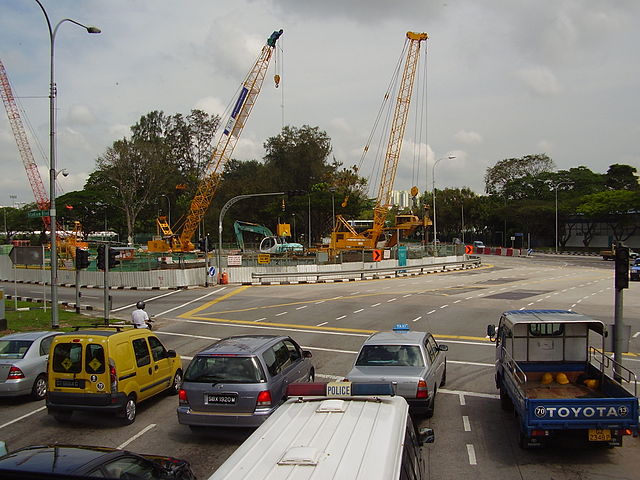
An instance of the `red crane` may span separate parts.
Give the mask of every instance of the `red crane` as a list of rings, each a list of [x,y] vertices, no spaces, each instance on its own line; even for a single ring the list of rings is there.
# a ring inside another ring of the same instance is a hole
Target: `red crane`
[[[28,140],[11,87],[4,66],[0,60],[0,92],[17,145],[39,210],[49,210],[50,206],[50,201],[39,173],[38,168],[33,156]],[[46,230],[50,230],[50,216],[42,217]]]

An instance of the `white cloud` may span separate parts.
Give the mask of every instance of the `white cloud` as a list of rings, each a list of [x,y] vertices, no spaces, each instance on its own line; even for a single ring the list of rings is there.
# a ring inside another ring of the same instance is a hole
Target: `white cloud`
[[[483,138],[481,134],[477,132],[473,131],[459,130],[454,136],[455,139],[462,143],[467,144],[475,144],[483,142]]]
[[[68,116],[66,120],[69,124],[78,126],[81,125],[91,125],[95,123],[96,119],[88,106],[84,105],[75,105],[71,107],[71,108]]]
[[[203,111],[209,114],[222,116],[225,111],[226,107],[220,100],[219,98],[211,96],[207,96],[196,101],[194,107],[195,108]]]
[[[521,69],[516,72],[516,76],[525,84],[532,93],[541,96],[549,96],[556,95],[562,92],[562,89],[556,77],[552,71],[546,67],[539,66],[537,67],[533,67]]]

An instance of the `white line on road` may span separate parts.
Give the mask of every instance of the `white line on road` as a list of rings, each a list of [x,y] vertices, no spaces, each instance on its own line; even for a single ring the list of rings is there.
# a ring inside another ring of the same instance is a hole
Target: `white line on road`
[[[638,338],[636,337],[640,336],[640,332],[636,332],[632,337],[633,338]]]
[[[495,394],[488,394],[476,392],[463,391],[455,390],[450,390],[442,388],[443,389],[438,389],[438,393],[442,393],[458,395],[463,395],[467,397],[489,398],[490,399],[499,399],[499,395]]]
[[[115,448],[119,449],[123,449],[124,448],[132,442],[156,426],[156,424],[150,424],[138,433],[117,447]]]
[[[149,298],[145,300],[145,302],[149,302],[163,297],[175,294],[180,292],[180,290],[174,290],[158,296]],[[111,312],[117,312],[126,309],[131,308],[136,306],[136,302],[132,304],[123,306],[116,309],[112,309]]]
[[[163,312],[153,315],[155,317],[167,314],[168,313],[178,309],[186,306],[192,303],[199,301],[212,295],[220,292],[227,288],[226,287],[222,287],[218,289],[208,293],[202,296],[185,303],[172,308]]]
[[[267,319],[267,317],[262,317],[262,318],[255,320],[255,322],[259,322]]]
[[[304,309],[308,307],[309,306],[305,305],[303,306],[297,307],[296,310],[299,310]]]
[[[469,459],[469,464],[472,465],[477,465],[477,463],[475,451],[473,444],[467,444],[466,446]]]
[[[470,420],[469,422],[469,417],[465,415],[466,416],[462,416],[463,423],[464,429],[465,432],[469,432],[471,431]]]
[[[413,294],[407,294],[402,296],[404,297],[402,298],[406,298],[411,296]]]
[[[441,306],[440,305],[440,309],[444,309],[444,308],[448,307],[448,304],[446,304]]]
[[[388,300],[387,299],[387,303],[392,302],[396,300],[397,300],[397,298],[393,298]]]
[[[465,397],[463,393],[460,393],[459,396],[459,401],[461,406],[465,406],[466,404],[466,402]]]
[[[14,419],[4,424],[0,425],[0,429],[1,429],[12,424],[17,422],[32,415],[46,409],[46,406],[44,406],[19,417]]]
[[[322,326],[327,324],[329,322],[322,322],[322,323],[315,325],[318,327]]]
[[[415,322],[421,319],[422,317],[423,316],[419,316],[414,319],[411,321]]]
[[[353,312],[354,314],[362,312],[364,309],[359,309]]]
[[[370,306],[371,307],[375,307],[380,305],[380,303],[376,303]]]
[[[275,315],[276,317],[284,315],[288,313],[289,312],[284,311],[286,312],[282,312]]]
[[[346,318],[346,315],[342,315],[342,316],[336,318],[336,320],[340,320]]]
[[[428,312],[427,311],[427,315],[431,314],[437,311],[435,310],[436,309],[432,310]]]

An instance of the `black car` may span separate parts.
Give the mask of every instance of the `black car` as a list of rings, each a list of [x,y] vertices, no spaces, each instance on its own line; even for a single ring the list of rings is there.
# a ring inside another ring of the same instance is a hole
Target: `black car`
[[[196,480],[188,462],[170,457],[138,454],[128,451],[102,447],[67,445],[45,445],[24,447],[0,457],[0,479],[51,479],[88,478],[164,480],[172,479],[179,480]]]

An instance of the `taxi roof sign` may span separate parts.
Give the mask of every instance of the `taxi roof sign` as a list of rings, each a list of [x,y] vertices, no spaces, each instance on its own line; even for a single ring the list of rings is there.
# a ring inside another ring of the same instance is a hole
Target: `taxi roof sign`
[[[410,328],[408,324],[403,324],[399,323],[395,325],[394,324],[393,331],[399,332],[397,331],[410,331]]]

